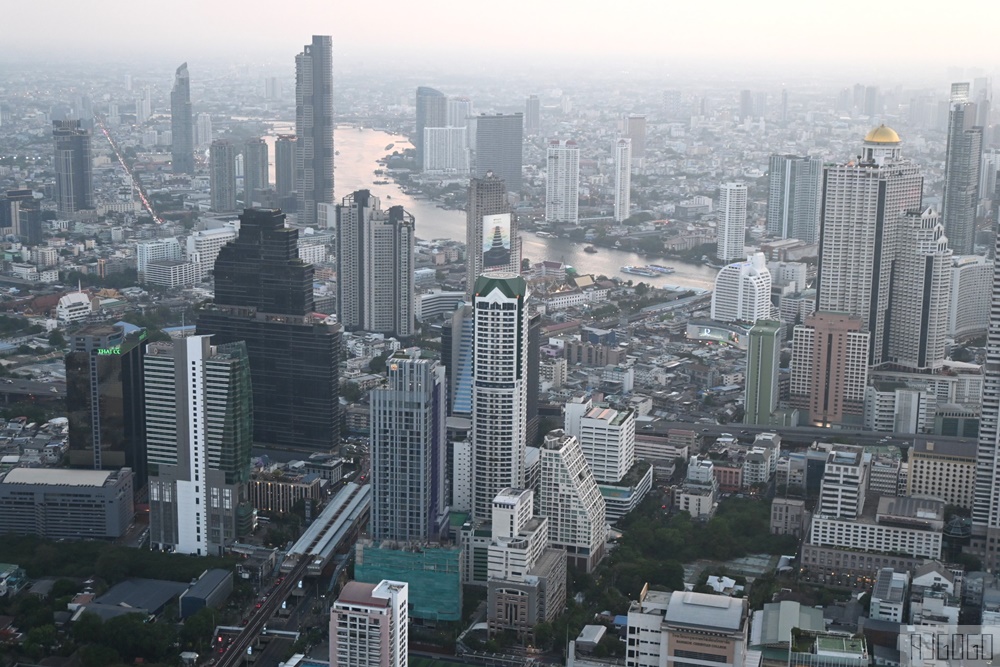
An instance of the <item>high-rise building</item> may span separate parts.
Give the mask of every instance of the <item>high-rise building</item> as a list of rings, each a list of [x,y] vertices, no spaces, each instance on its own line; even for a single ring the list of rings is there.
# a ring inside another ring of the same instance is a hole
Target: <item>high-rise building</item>
[[[577,224],[579,217],[578,211],[579,197],[579,168],[580,152],[575,140],[555,140],[550,142],[547,151],[546,208],[545,221],[549,222]]]
[[[191,99],[190,94],[190,79],[186,62],[176,69],[174,85],[171,94],[171,105],[172,169],[173,173],[194,174],[194,130]]]
[[[772,283],[765,256],[761,253],[753,253],[744,261],[732,263],[722,268],[717,275],[711,299],[711,318],[718,321],[729,322],[739,321],[751,323],[770,317],[772,312],[771,293]]]
[[[621,222],[628,218],[630,214],[631,192],[631,139],[625,138],[620,138],[616,141],[615,150],[614,221]]]
[[[70,351],[65,358],[67,396],[66,402],[69,425],[69,464],[74,467],[115,470],[125,467],[133,469],[135,489],[143,489],[146,481],[146,458],[143,362],[146,334],[142,329],[126,335],[124,327],[119,325],[93,324],[77,331],[71,336]]]
[[[446,387],[444,366],[435,361],[399,352],[387,359],[387,384],[372,391],[370,395],[370,441],[372,496],[370,530],[373,540],[426,542],[440,540],[447,527],[447,499],[445,493],[446,441]]]
[[[957,254],[965,255],[973,253],[975,240],[975,224],[979,195],[979,182],[983,144],[983,127],[977,125],[977,105],[969,100],[969,83],[954,83],[951,88],[942,215],[950,246]]]
[[[16,235],[24,245],[35,246],[41,244],[42,238],[42,225],[40,203],[31,189],[8,190],[0,199],[0,233],[7,235]]]
[[[198,334],[212,334],[214,343],[245,341],[253,377],[254,441],[274,446],[327,452],[340,442],[340,419],[338,369],[341,353],[340,327],[328,318],[314,313],[313,268],[298,257],[298,230],[284,227],[285,215],[277,209],[246,209],[241,216],[240,233],[236,240],[221,248],[215,263],[215,304],[201,312],[197,325]]]
[[[625,120],[625,136],[631,140],[632,154],[632,159],[635,165],[640,168],[644,165],[646,150],[646,116],[638,114],[629,114]]]
[[[807,243],[818,242],[823,178],[822,163],[821,159],[788,155],[772,155],[769,164],[769,182],[767,220],[767,233],[774,237],[799,239]]]
[[[240,342],[213,346],[209,336],[194,336],[167,343],[152,343],[147,346],[144,362],[147,457],[149,466],[150,542],[152,547],[193,555],[220,555],[251,528],[253,509],[246,497],[250,470],[253,424],[250,368],[245,345]]]
[[[780,364],[781,322],[772,320],[758,320],[750,330],[748,348],[744,408],[745,412],[744,424],[767,425],[771,423],[771,417],[778,407],[779,394],[778,371]]]
[[[744,120],[753,117],[753,95],[751,90],[741,90],[739,100],[739,109],[738,120]]]
[[[421,86],[416,89],[416,128],[414,146],[417,165],[424,165],[425,128],[442,128],[448,126],[448,98],[441,92],[433,88]]]
[[[452,128],[459,128],[466,129],[470,118],[473,114],[473,104],[471,99],[464,97],[448,97],[447,103],[446,126]]]
[[[156,240],[137,243],[135,249],[137,269],[141,282],[150,263],[161,261],[179,261],[183,259],[183,247],[174,236]]]
[[[503,273],[486,273],[476,280],[473,307],[474,328],[473,339],[472,431],[473,459],[473,519],[485,522],[490,522],[494,498],[507,487],[523,488],[525,480],[527,377],[529,317],[526,304],[529,294],[526,281],[519,275]]]
[[[229,212],[237,210],[236,157],[236,150],[231,142],[224,140],[217,140],[212,142],[209,153],[210,165],[210,203],[213,211],[222,212]]]
[[[197,264],[200,270],[200,276],[204,279],[214,268],[215,262],[222,247],[235,240],[239,234],[235,225],[226,225],[220,228],[205,230],[195,230],[188,236],[185,242],[187,259]],[[166,259],[180,259],[171,257]]]
[[[869,464],[862,448],[839,445],[828,453],[821,483],[820,499],[817,514],[830,518],[853,519],[859,518],[863,511],[868,485]]]
[[[353,581],[346,583],[331,608],[329,630],[330,646],[330,667],[408,667],[409,585],[405,582],[384,580],[377,584],[369,584]]]
[[[818,277],[818,311],[844,313],[861,319],[863,328],[871,333],[869,359],[871,365],[879,365],[888,357],[889,337],[889,317],[894,265],[898,250],[899,230],[906,211],[921,211],[923,179],[916,165],[902,157],[898,133],[883,125],[866,134],[860,159],[825,168]]]
[[[93,195],[91,143],[91,133],[82,127],[79,120],[53,121],[54,158],[55,172],[55,192],[58,211],[61,215],[70,215],[81,210],[94,208]]]
[[[296,56],[296,190],[298,194],[297,214],[298,222],[305,225],[315,225],[317,204],[334,202],[334,131],[332,63],[332,37],[314,35],[311,44],[306,44],[302,52]]]
[[[744,255],[746,228],[748,190],[746,184],[730,182],[720,186],[720,201],[718,209],[719,215],[717,230],[717,246],[716,255],[719,260],[725,262],[741,259]]]
[[[213,140],[213,129],[211,115],[207,113],[200,113],[196,115],[195,124],[195,141],[196,145],[201,146],[210,144]]]
[[[505,216],[510,223],[511,228],[508,235],[512,243],[510,260],[506,267],[496,267],[515,273],[520,273],[520,255],[517,240],[516,217],[512,215],[505,182],[491,171],[480,178],[472,178],[469,185],[466,212],[467,223],[466,254],[466,270],[467,292],[471,295],[477,278],[486,270],[483,263],[483,250],[486,240],[492,247],[493,227],[485,224],[485,220],[495,221],[497,216]],[[512,263],[516,259],[517,265]]]
[[[524,121],[524,129],[526,134],[530,136],[537,135],[540,131],[540,98],[536,95],[532,94],[526,99]]]
[[[442,361],[446,364],[447,383],[449,394],[449,415],[471,417],[472,412],[473,352],[473,324],[472,309],[470,305],[464,305],[456,310],[450,322],[446,322],[442,329]]]
[[[269,173],[269,154],[268,145],[261,139],[255,139],[247,142],[244,146],[243,152],[244,160],[244,207],[252,207],[258,199],[259,192],[270,188]]]
[[[552,620],[560,614],[565,604],[566,592],[566,552],[549,545],[548,518],[535,516],[532,490],[508,488],[500,491],[494,499],[492,511],[491,541],[488,547],[488,576],[487,617],[490,632],[513,631],[524,637],[539,623]]]
[[[603,558],[607,534],[604,500],[577,439],[561,430],[555,430],[545,435],[540,454],[540,467],[537,514],[548,519],[550,545],[566,550],[568,563],[586,572],[592,572]]]
[[[276,193],[279,198],[287,197],[295,191],[296,148],[297,142],[295,135],[279,135],[275,141],[275,181]]]
[[[964,340],[986,335],[989,327],[992,277],[995,263],[983,256],[975,255],[953,255],[952,262],[951,295],[949,309],[948,336],[956,340]]]
[[[337,208],[338,315],[340,323],[348,330],[360,330],[406,336],[412,335],[414,324],[414,218],[400,206],[393,206],[383,212],[379,199],[365,189],[349,194]]]
[[[481,115],[476,118],[476,139],[475,143],[476,157],[476,177],[482,179],[492,172],[503,181],[509,193],[520,194],[522,185],[523,147],[523,113],[510,114]]]
[[[982,402],[976,464],[976,477],[972,512],[973,528],[972,548],[982,559],[984,568],[995,570],[1000,564],[1000,552],[995,547],[1000,541],[1000,441],[1000,261],[994,260],[994,266],[991,305],[984,371]],[[1000,251],[1000,234],[996,235],[995,251]]]
[[[620,410],[603,405],[595,406],[589,397],[572,397],[564,406],[564,431],[578,440],[584,456],[597,482],[607,484],[619,484],[636,462],[635,444],[635,412],[629,409]]]
[[[949,248],[939,214],[931,207],[923,212],[913,211],[905,213],[900,221],[897,255],[893,268],[888,353],[884,361],[907,368],[925,370],[940,369],[946,357],[952,274],[952,252]]]
[[[826,426],[851,423],[860,424],[863,416],[864,401],[868,375],[868,357],[870,333],[864,330],[861,319],[841,313],[816,312],[805,319],[805,324],[794,326],[789,388],[791,405],[807,413],[807,424]]]
[[[463,127],[455,127],[425,128],[422,149],[422,170],[432,172],[449,172],[467,175],[469,170],[469,161],[467,139],[467,128]]]

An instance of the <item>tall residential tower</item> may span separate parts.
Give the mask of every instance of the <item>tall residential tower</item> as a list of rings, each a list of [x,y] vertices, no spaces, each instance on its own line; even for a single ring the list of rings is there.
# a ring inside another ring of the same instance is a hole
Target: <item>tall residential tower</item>
[[[299,224],[312,225],[316,223],[317,215],[316,210],[317,204],[334,202],[334,132],[332,64],[332,38],[328,36],[313,36],[311,44],[305,45],[303,52],[296,56],[296,190],[298,194],[297,214]]]
[[[174,85],[170,95],[171,107],[172,165],[172,173],[194,174],[194,129],[192,109],[190,94],[190,80],[186,62],[176,69]]]

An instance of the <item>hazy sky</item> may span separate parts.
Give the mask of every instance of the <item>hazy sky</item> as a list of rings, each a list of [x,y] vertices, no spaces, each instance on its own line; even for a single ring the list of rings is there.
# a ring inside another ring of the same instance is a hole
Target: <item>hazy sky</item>
[[[647,66],[731,65],[735,69],[788,62],[827,69],[841,65],[856,71],[870,66],[873,73],[923,67],[978,67],[992,72],[1000,61],[996,28],[1000,21],[1000,1],[968,0],[959,3],[936,0],[829,0],[689,0],[284,0],[84,0],[10,1],[0,31],[0,62],[52,55],[59,58],[92,59],[165,58],[175,60],[224,55],[243,61],[293,56],[312,34],[333,34],[339,57],[354,61],[406,54],[447,64],[484,56],[507,62],[557,54],[578,59],[630,62]]]

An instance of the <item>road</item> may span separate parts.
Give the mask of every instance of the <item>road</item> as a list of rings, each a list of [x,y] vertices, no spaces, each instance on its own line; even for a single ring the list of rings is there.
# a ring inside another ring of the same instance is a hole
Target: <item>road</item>
[[[758,433],[776,432],[782,436],[782,443],[794,443],[809,444],[816,440],[825,441],[839,440],[861,445],[910,445],[915,438],[931,438],[938,441],[957,442],[975,442],[974,439],[938,436],[888,433],[884,432],[812,427],[794,427],[790,428],[757,426],[738,423],[724,424],[711,424],[684,422],[669,422],[657,421],[649,425],[653,428],[648,428],[644,425],[637,428],[637,437],[644,435],[665,436],[670,429],[692,430],[703,436],[715,437],[724,433],[739,437],[750,437]]]
[[[0,381],[0,394],[4,394],[6,399],[14,395],[23,396],[34,396],[38,398],[56,398],[63,399],[66,395],[66,382],[45,382],[30,380],[8,378]]]
[[[217,667],[234,667],[241,665],[246,655],[247,650],[259,636],[284,599],[289,595],[299,580],[305,576],[306,569],[310,561],[306,558],[301,560],[269,594],[267,600],[251,616],[241,632],[234,640],[225,653],[216,663]]]

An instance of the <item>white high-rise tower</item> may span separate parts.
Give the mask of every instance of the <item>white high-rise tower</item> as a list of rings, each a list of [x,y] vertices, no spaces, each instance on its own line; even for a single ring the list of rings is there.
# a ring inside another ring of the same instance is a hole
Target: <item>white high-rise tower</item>
[[[490,523],[494,498],[506,488],[524,488],[525,476],[528,340],[529,319],[526,304],[529,294],[526,281],[518,275],[507,273],[486,273],[477,279],[474,290],[473,312],[474,324],[472,420],[473,476],[473,519]]]
[[[748,190],[745,184],[732,182],[721,185],[720,190],[719,217],[717,232],[717,257],[720,261],[727,262],[744,258]]]
[[[546,222],[563,222],[575,224],[578,222],[579,178],[579,149],[575,141],[569,140],[550,141],[547,153],[546,212]]]
[[[615,222],[621,222],[629,217],[630,205],[631,171],[631,138],[620,138],[616,141],[615,154],[615,185],[614,218]]]

